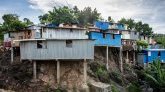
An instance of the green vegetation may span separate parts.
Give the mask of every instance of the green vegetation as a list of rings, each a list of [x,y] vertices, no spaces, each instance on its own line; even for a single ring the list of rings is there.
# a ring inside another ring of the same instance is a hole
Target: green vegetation
[[[112,71],[110,74],[110,78],[117,83],[122,86],[123,85],[123,81],[122,78],[123,80],[121,73],[116,71]]]
[[[42,24],[49,23],[59,24],[62,23],[79,23],[81,25],[93,24],[93,22],[99,19],[100,19],[100,13],[98,13],[96,9],[92,10],[91,7],[86,7],[82,10],[80,10],[76,7],[78,6],[76,6],[72,9],[66,6],[58,8],[54,7],[53,10],[54,11],[49,11],[49,12],[43,15],[39,16],[39,19]]]
[[[105,83],[110,83],[109,76],[109,74],[105,66],[101,65],[98,67],[97,68],[97,69],[95,73],[98,77],[100,81],[104,82]]]
[[[15,31],[23,29],[28,26],[28,25],[33,24],[29,19],[25,18],[24,17],[24,22],[23,22],[19,20],[19,16],[15,14],[6,14],[2,16],[2,18],[4,21],[2,25],[0,27],[0,31]]]
[[[147,42],[143,41],[137,41],[137,43],[138,49],[143,48],[144,48],[144,49],[148,47],[149,44]]]
[[[145,68],[144,76],[145,74],[145,79],[148,83],[154,90],[154,92],[165,92],[165,66],[164,68],[161,64],[161,61],[159,60],[155,60],[157,61],[153,61],[153,63],[149,65],[149,66],[146,70]]]
[[[127,92],[142,92],[142,91],[139,84],[137,83],[130,83],[127,88],[126,87]]]
[[[116,87],[116,85],[115,87],[112,83],[111,87],[111,91],[114,92],[120,92]]]
[[[94,62],[90,64],[90,68],[94,74],[94,78],[95,77],[99,80],[104,83],[110,83],[110,78],[109,73],[106,68],[105,65],[101,64],[97,62]]]
[[[154,34],[153,38],[154,38],[157,43],[162,45],[162,47],[165,47],[165,35],[161,34]]]
[[[136,22],[132,19],[127,19],[123,18],[117,22],[121,23],[126,24],[128,25],[128,29],[133,30],[134,30],[138,31],[141,35],[145,35],[146,36],[151,37],[153,33],[152,29],[149,25],[149,24],[144,23],[144,25],[141,21],[137,22]]]
[[[4,20],[3,24],[0,24],[0,40],[4,39],[3,38],[3,32],[10,31],[17,31],[23,29],[29,25],[33,24],[33,22],[31,22],[28,18],[24,18],[24,22],[23,22],[19,20],[19,16],[15,14],[6,14],[2,16],[3,22]]]

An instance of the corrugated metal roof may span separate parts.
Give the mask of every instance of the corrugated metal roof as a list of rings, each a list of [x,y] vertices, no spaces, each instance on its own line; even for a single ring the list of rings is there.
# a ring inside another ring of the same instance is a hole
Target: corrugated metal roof
[[[89,31],[89,33],[92,32],[102,33],[103,35],[103,33],[107,34],[111,34],[120,35],[122,35],[118,33],[114,33],[104,32],[93,31]]]
[[[74,28],[75,27],[45,27],[47,26],[43,27],[44,28],[48,28],[61,29],[77,29],[82,30],[86,30],[86,28],[82,28],[78,27]]]
[[[24,39],[20,40],[14,40],[14,42],[18,42],[17,41],[21,42],[22,40],[22,42],[27,41],[40,41],[49,40],[53,40],[57,41],[60,40],[95,40],[93,39]]]
[[[165,49],[146,49],[143,51],[165,51]]]

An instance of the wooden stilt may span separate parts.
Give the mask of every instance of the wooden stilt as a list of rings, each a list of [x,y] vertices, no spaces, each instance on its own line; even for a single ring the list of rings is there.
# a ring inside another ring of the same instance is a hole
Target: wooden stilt
[[[122,47],[120,47],[120,52],[119,53],[120,57],[119,55],[120,59],[120,69],[123,74],[123,66],[122,53]]]
[[[86,84],[87,80],[87,62],[85,58],[84,60],[84,84]]]
[[[33,79],[36,80],[37,78],[37,72],[36,65],[36,61],[33,61]]]
[[[106,67],[108,71],[109,67],[108,62],[109,61],[108,52],[108,46],[106,46]]]
[[[11,48],[11,63],[13,63],[14,59],[14,50],[12,46]]]
[[[60,61],[57,60],[57,83],[60,84]]]

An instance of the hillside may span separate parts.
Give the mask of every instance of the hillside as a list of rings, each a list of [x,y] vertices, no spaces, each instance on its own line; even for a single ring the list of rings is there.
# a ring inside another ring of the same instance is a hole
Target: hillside
[[[88,64],[88,84],[90,85],[94,82],[101,82],[107,84],[114,86],[118,89],[123,92],[122,90],[132,81],[135,80],[137,80],[136,74],[134,74],[131,67],[126,67],[124,72],[124,76],[120,71],[118,58],[119,60],[118,54],[119,54],[117,49],[113,48],[109,51],[110,55],[109,56],[109,70],[106,69],[105,64],[106,66],[105,59],[105,54],[104,52],[105,48],[95,48],[96,51],[95,56],[95,60],[93,61],[89,61]],[[37,82],[33,81],[32,78],[32,63],[28,61],[27,61],[20,63],[19,61],[15,61],[15,63],[11,64],[10,63],[10,52],[8,51],[0,55],[1,56],[0,61],[1,62],[0,67],[0,88],[13,90],[16,91],[22,91],[27,92],[31,91],[34,92],[34,90],[38,92],[43,91],[47,91],[51,92],[51,90],[54,91],[59,89],[54,89],[48,85],[45,85],[44,81],[40,80],[37,80]],[[99,87],[102,88],[102,85],[105,85],[103,84]],[[74,80],[71,82],[74,83]],[[75,67],[73,70],[76,69]],[[89,82],[94,81],[91,83]]]

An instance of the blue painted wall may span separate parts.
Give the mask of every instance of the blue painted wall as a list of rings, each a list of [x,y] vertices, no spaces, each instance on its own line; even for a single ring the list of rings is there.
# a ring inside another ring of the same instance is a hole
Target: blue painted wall
[[[95,46],[104,46],[108,45],[106,46],[120,47],[121,45],[121,35],[119,34],[114,34],[114,40],[113,38],[113,34],[108,33],[104,34],[106,35],[104,39],[103,37],[103,33],[99,32],[89,32],[89,39],[95,39]]]
[[[124,25],[122,24],[117,24],[117,28],[120,30],[125,30]]]
[[[109,22],[105,22],[97,21],[96,23],[95,21],[95,26],[101,29],[102,30],[106,30],[110,28],[108,27],[111,27],[114,23]],[[125,24],[118,23],[116,24],[117,28],[115,29],[124,30],[125,30],[124,25]]]
[[[144,50],[145,55],[146,54],[144,58],[144,63],[149,62],[153,62],[153,60],[160,59],[162,62],[162,59],[164,63],[165,61],[165,50],[161,51],[160,49],[160,58],[158,55],[159,51],[155,50],[157,51],[152,51],[154,50],[150,51],[150,50]],[[149,51],[151,52],[151,56],[148,55],[148,53]]]
[[[95,21],[95,26],[101,29],[102,30],[107,30],[109,27],[109,23],[107,22],[103,22],[97,21],[96,23]]]

